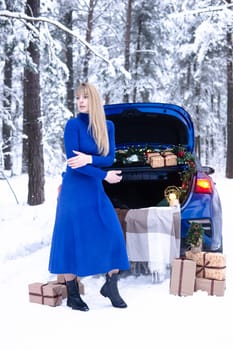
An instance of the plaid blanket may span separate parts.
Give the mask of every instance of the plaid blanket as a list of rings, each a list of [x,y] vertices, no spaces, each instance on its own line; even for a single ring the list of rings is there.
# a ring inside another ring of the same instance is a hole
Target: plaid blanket
[[[126,226],[126,242],[129,261],[134,262],[148,262],[149,269],[152,275],[152,279],[160,280],[161,281],[165,279],[169,268],[173,259],[179,257],[180,253],[180,207],[148,207],[150,208],[130,209],[127,213],[125,218]]]

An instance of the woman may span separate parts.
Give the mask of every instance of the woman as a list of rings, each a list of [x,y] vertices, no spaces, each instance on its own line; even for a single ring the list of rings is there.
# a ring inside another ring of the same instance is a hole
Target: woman
[[[102,181],[104,180],[112,184],[120,182],[122,178],[121,171],[116,170],[106,171],[101,168],[111,166],[114,160],[115,146],[114,124],[110,121],[106,121],[103,107],[99,93],[93,85],[86,83],[80,85],[77,91],[77,105],[79,113],[76,118],[72,118],[67,122],[64,133],[64,142],[67,159],[67,168],[63,177],[61,189],[59,196],[52,240],[49,265],[49,272],[56,274],[64,274],[68,291],[67,305],[74,309],[85,311],[89,310],[87,304],[81,299],[77,282],[77,277],[81,277],[103,273],[106,273],[106,280],[100,291],[104,297],[108,297],[114,307],[123,308],[128,307],[119,294],[117,283],[119,270],[129,270],[129,265],[122,228],[112,204],[104,190]]]

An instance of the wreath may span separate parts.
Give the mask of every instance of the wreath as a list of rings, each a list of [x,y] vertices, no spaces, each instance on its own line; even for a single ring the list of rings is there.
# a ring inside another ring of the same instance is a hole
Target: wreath
[[[189,227],[188,231],[187,232],[187,242],[188,246],[192,246],[199,247],[202,243],[203,236],[204,230],[202,224],[194,222],[192,222]]]

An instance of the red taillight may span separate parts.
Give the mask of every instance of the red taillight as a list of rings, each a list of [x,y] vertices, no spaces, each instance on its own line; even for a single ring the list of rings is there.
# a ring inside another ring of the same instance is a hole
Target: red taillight
[[[212,184],[210,180],[205,178],[197,178],[195,188],[195,192],[198,193],[206,193],[211,194],[213,191]]]

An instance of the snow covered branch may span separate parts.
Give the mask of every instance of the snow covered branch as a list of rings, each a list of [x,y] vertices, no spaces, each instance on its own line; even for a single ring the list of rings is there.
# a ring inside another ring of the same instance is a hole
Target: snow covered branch
[[[46,17],[41,16],[37,17],[32,17],[27,15],[23,13],[7,11],[8,10],[3,10],[1,11],[0,12],[0,17],[4,17],[9,18],[16,19],[20,20],[24,22],[28,21],[35,22],[43,22],[48,23],[57,27],[67,33],[68,33],[77,39],[80,43],[88,48],[93,54],[101,59],[106,62],[109,66],[111,72],[113,72],[117,69],[119,70],[128,78],[130,77],[129,73],[122,67],[114,67],[111,61],[102,55],[98,52],[84,39],[78,34],[74,31],[71,30],[59,22],[55,20],[50,19]]]
[[[180,16],[197,15],[204,13],[210,13],[214,12],[221,11],[232,8],[233,6],[233,4],[225,4],[227,5],[215,6],[210,6],[206,8],[201,8],[194,10],[187,10],[180,12],[175,12],[170,14],[169,17],[175,18]]]

